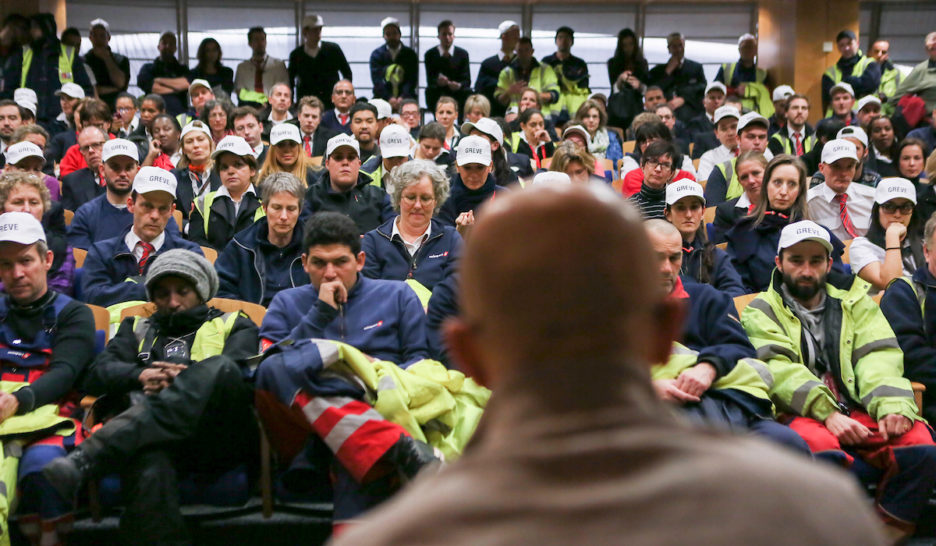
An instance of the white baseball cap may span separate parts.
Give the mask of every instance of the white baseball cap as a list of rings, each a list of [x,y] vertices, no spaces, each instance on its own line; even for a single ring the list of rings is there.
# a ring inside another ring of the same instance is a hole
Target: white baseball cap
[[[329,139],[327,143],[325,156],[326,158],[330,156],[341,147],[351,147],[360,158],[360,147],[358,141],[352,136],[342,133]]]
[[[367,101],[376,108],[377,112],[377,118],[378,120],[390,118],[392,115],[392,108],[390,104],[385,100],[378,98],[374,98]]]
[[[853,97],[855,97],[855,93],[853,87],[849,83],[845,82],[839,82],[832,87],[829,92],[830,99],[836,90],[842,90],[847,92]]]
[[[411,145],[411,138],[409,133],[405,128],[398,124],[391,124],[382,130],[379,139],[379,146],[381,157],[385,158],[396,157],[408,157]]]
[[[716,124],[722,119],[726,117],[732,117],[739,120],[741,116],[737,109],[733,106],[728,105],[724,105],[716,109],[714,113],[714,123]]]
[[[255,157],[251,147],[244,138],[234,135],[226,135],[218,144],[211,156],[214,160],[222,153],[231,153],[241,157],[245,157],[249,155]]]
[[[472,130],[477,130],[497,140],[499,144],[503,145],[503,132],[499,124],[491,118],[484,117],[475,122],[465,122],[461,127],[462,134],[469,136]]]
[[[582,125],[577,124],[575,125],[571,125],[565,128],[562,133],[562,139],[564,139],[569,135],[573,133],[579,133],[584,139],[587,144],[591,139],[586,130]]]
[[[320,15],[314,14],[312,15],[308,15],[303,18],[302,24],[302,28],[315,28],[324,26],[324,20]]]
[[[698,197],[702,202],[703,206],[705,205],[704,190],[700,184],[687,178],[684,178],[666,185],[666,190],[665,201],[667,205],[672,205],[686,197]]]
[[[461,139],[458,144],[456,159],[457,166],[463,166],[469,164],[475,164],[490,165],[492,160],[491,144],[486,138],[475,136],[468,136]]]
[[[769,129],[770,123],[766,118],[757,112],[752,111],[740,116],[737,130],[739,134],[744,129],[750,125],[755,124],[762,125],[765,129]]]
[[[44,160],[44,156],[41,148],[32,142],[22,141],[8,147],[4,153],[7,163],[11,165],[16,165],[21,161],[29,157],[37,157]]]
[[[46,241],[45,231],[40,222],[31,214],[24,212],[7,212],[0,215],[0,242],[11,242],[23,245],[30,245],[39,241]]]
[[[104,27],[107,32],[110,33],[109,23],[105,20],[101,18],[93,19],[89,24],[89,29],[93,29],[98,26]]]
[[[856,112],[860,112],[862,109],[870,104],[876,104],[880,108],[882,103],[879,98],[873,95],[867,95],[858,100],[854,109]]]
[[[290,123],[282,123],[272,127],[270,134],[270,144],[275,145],[283,141],[290,140],[300,144],[302,141],[301,135],[298,127]]]
[[[535,185],[548,184],[571,184],[571,179],[565,172],[551,171],[543,171],[534,176],[532,183]]]
[[[883,204],[895,198],[902,198],[907,199],[916,204],[917,202],[916,188],[912,182],[904,178],[898,177],[891,177],[880,180],[875,190],[875,202],[879,204]]]
[[[211,84],[206,80],[198,78],[200,79],[195,79],[190,83],[189,90],[190,96],[192,92],[196,87],[201,86],[211,90],[212,88]]]
[[[803,220],[788,225],[782,229],[778,245],[778,253],[782,250],[804,241],[813,241],[822,245],[827,251],[831,253],[833,248],[828,231],[812,221],[808,220]]]
[[[511,28],[516,27],[519,29],[519,24],[514,21],[510,20],[505,20],[499,24],[497,28],[498,30],[498,34],[502,35],[510,30]]]
[[[827,164],[831,164],[838,160],[845,158],[849,158],[857,161],[857,149],[854,143],[843,139],[835,139],[826,143],[822,149],[821,158],[821,162]]]
[[[180,143],[188,133],[195,131],[200,131],[207,135],[211,139],[211,134],[210,129],[205,123],[199,120],[194,120],[186,124],[183,128],[180,134]]]
[[[717,81],[713,81],[706,86],[704,93],[706,96],[712,89],[717,89],[722,91],[722,93],[727,94],[727,89],[725,85]]]
[[[774,102],[786,99],[787,98],[795,93],[794,89],[788,85],[780,85],[773,90],[772,95],[772,101]]]
[[[386,17],[381,21],[380,25],[381,29],[383,29],[390,25],[396,26],[400,30],[400,23],[398,19],[393,17]]]
[[[20,107],[29,110],[35,118],[37,111],[37,104],[33,102],[27,100],[21,99],[19,100],[15,100],[16,104]]]
[[[846,126],[839,131],[836,136],[836,139],[843,139],[849,137],[859,140],[867,149],[868,145],[868,137],[865,131],[861,127],[855,126]]]
[[[13,99],[18,104],[22,104],[22,102],[26,102],[31,103],[34,105],[38,104],[38,98],[36,92],[30,88],[21,87],[14,90]]]
[[[149,166],[143,166],[137,173],[133,181],[132,190],[139,194],[144,194],[156,191],[160,191],[168,193],[175,198],[177,182],[175,177],[168,171],[161,168]]]
[[[75,83],[70,82],[62,85],[60,89],[53,93],[58,96],[65,95],[72,98],[81,99],[85,98],[85,94],[83,88]]]
[[[102,151],[102,161],[106,162],[110,159],[117,156],[124,156],[139,162],[139,151],[136,145],[128,140],[116,138],[106,141],[103,146]]]

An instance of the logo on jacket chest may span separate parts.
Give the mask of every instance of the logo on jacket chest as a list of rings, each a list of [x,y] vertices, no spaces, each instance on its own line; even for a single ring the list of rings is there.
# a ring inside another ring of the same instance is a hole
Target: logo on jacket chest
[[[367,331],[372,329],[377,328],[383,325],[383,321],[381,320],[377,322],[376,323],[365,326],[361,329],[364,331]]]
[[[440,258],[449,256],[448,255],[448,251],[447,251],[436,254],[430,255],[429,254],[428,259]]]

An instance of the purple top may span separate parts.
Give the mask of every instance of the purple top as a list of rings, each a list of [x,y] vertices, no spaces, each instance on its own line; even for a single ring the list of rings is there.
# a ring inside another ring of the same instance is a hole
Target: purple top
[[[55,201],[59,201],[61,196],[60,194],[61,192],[60,184],[59,180],[55,178],[48,175],[44,175],[43,179],[46,186],[49,190],[51,200]]]

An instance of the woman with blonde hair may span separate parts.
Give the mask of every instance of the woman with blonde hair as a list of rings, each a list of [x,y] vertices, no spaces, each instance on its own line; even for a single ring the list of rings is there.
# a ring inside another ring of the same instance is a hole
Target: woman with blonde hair
[[[202,121],[196,120],[187,124],[183,129],[180,136],[181,148],[181,156],[176,167],[172,172],[177,179],[176,202],[177,210],[181,210],[183,215],[187,220],[195,199],[210,191],[215,191],[222,185],[219,175],[215,172],[211,156],[215,147],[209,126]]]
[[[593,99],[588,99],[581,106],[576,113],[574,124],[582,125],[589,132],[588,151],[598,159],[609,159],[616,165],[618,161],[623,158],[623,152],[622,145],[616,133],[608,130],[607,125],[608,118],[605,108],[597,101]]]
[[[287,122],[273,127],[270,134],[270,147],[258,176],[258,180],[264,180],[272,174],[279,172],[285,172],[293,175],[308,186],[312,185],[318,178],[321,168],[316,168],[301,149],[302,139],[298,127]]]
[[[573,184],[580,183],[596,182],[605,183],[604,179],[595,175],[595,159],[588,150],[572,141],[564,141],[557,147],[552,159],[549,170],[567,174]]]

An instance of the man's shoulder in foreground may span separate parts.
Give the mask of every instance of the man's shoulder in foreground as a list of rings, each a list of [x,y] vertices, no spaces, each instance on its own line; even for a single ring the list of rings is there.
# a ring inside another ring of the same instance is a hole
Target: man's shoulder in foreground
[[[831,544],[872,545],[885,543],[878,520],[852,478],[840,471],[786,452],[762,441],[682,430],[665,430],[655,424],[601,431],[597,437],[572,435],[563,442],[526,442],[503,449],[480,443],[461,460],[434,476],[423,476],[393,500],[342,534],[335,544],[403,544],[407,543],[486,544],[568,544],[576,542],[594,544]]]

